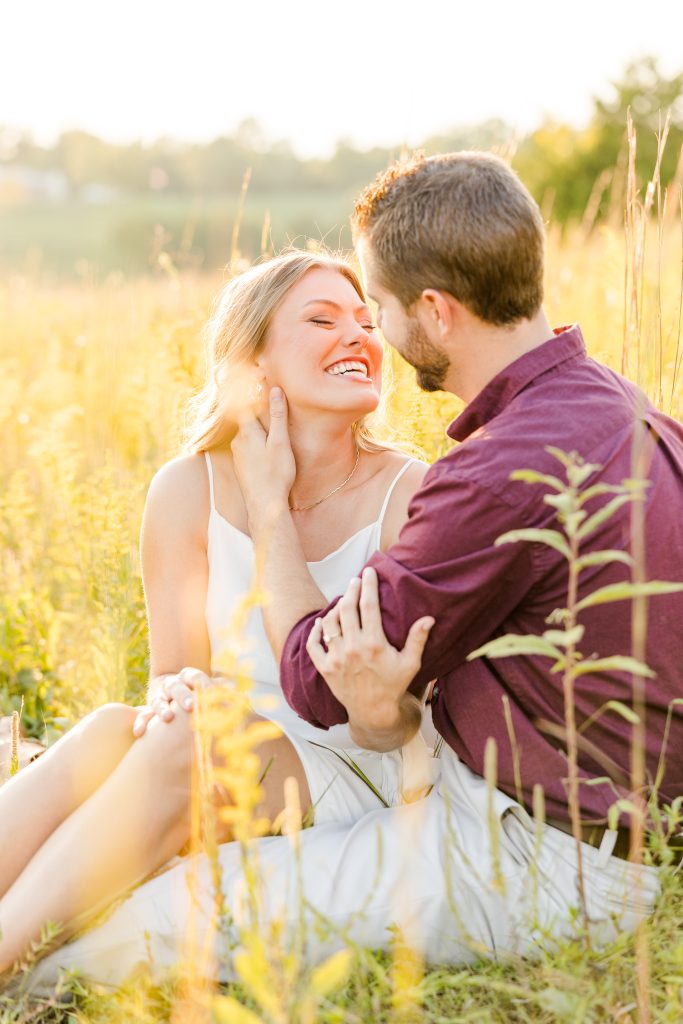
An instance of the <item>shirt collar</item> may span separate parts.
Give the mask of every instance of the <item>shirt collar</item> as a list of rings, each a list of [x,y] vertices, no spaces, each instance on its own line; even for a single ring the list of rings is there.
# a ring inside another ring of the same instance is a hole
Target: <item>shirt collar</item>
[[[447,429],[448,436],[457,441],[464,441],[476,430],[498,415],[523,389],[544,373],[566,361],[586,354],[584,340],[578,325],[553,329],[553,337],[546,342],[526,353],[506,367],[487,384]]]

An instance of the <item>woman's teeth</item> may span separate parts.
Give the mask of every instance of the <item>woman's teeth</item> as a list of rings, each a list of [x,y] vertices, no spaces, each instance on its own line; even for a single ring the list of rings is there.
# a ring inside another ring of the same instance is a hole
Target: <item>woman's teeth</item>
[[[368,374],[367,368],[364,363],[357,361],[344,361],[334,364],[325,371],[332,375],[338,375],[348,373],[358,373],[367,378]]]

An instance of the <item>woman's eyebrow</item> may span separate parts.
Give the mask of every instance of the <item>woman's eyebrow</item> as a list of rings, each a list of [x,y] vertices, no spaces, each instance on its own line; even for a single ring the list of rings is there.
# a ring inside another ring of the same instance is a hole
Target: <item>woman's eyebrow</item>
[[[303,308],[316,303],[317,305],[324,304],[340,311],[342,307],[334,301],[329,299],[314,299],[306,302]],[[360,304],[354,312],[369,312],[369,307],[365,304]]]

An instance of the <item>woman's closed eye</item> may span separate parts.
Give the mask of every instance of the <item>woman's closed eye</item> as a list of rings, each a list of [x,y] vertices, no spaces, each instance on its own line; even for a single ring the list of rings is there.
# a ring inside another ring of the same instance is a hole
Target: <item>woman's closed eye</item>
[[[321,318],[313,318],[309,321],[320,326],[335,326],[333,321]],[[376,325],[372,323],[361,323],[360,326],[369,333],[376,329]]]

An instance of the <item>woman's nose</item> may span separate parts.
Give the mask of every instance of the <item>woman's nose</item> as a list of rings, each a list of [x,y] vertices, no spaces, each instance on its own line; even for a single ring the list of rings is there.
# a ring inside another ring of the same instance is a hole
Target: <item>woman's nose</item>
[[[353,329],[349,329],[348,333],[346,333],[343,342],[347,347],[361,349],[365,348],[368,342],[368,335],[366,330],[361,325],[356,324]]]

